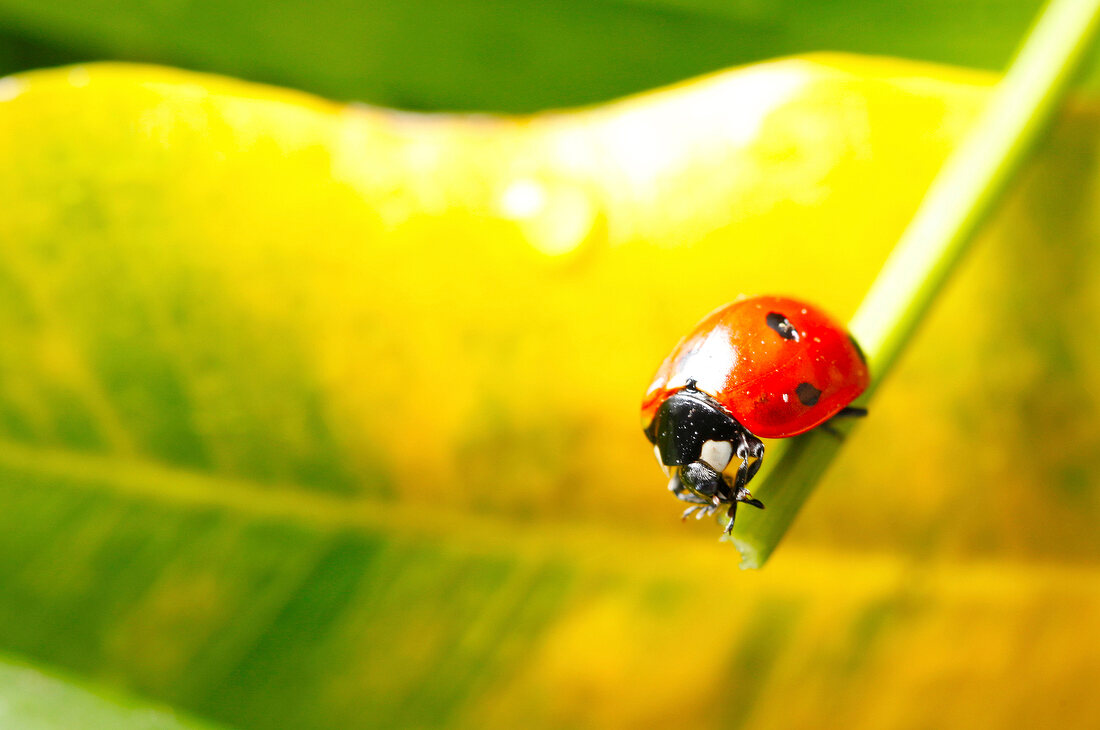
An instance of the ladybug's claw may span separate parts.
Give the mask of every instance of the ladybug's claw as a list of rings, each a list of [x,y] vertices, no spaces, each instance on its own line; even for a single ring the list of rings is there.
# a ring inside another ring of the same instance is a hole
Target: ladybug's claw
[[[737,506],[737,502],[732,502],[727,511],[727,516],[729,520],[723,532],[724,535],[731,535],[734,524]]]
[[[754,498],[749,490],[742,487],[735,496],[736,503],[737,502],[745,503],[760,509],[764,509],[764,504],[758,499]]]
[[[754,498],[749,490],[743,487],[739,487],[733,495],[733,499],[727,511],[727,516],[729,519],[724,531],[724,535],[729,535],[732,531],[734,524],[737,507],[739,503],[744,503],[760,509],[764,509],[764,504],[758,499]]]

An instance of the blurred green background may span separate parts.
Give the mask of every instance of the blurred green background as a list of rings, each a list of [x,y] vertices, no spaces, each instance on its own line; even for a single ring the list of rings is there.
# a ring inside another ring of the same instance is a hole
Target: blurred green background
[[[413,109],[452,109],[520,112],[597,102],[723,68],[784,55],[823,50],[897,56],[1001,71],[1042,5],[1038,0],[917,0],[913,2],[762,0],[491,0],[384,2],[274,0],[260,3],[237,0],[163,0],[151,2],[1,0],[0,5],[0,73],[89,60],[119,60],[160,63],[302,89],[331,98]]]
[[[0,494],[0,654],[0,719],[21,728],[198,728],[208,721],[235,728],[859,728],[1100,727],[1095,678],[1100,675],[1100,347],[1100,256],[1100,113],[1095,72],[1025,173],[771,563],[747,574],[711,522],[682,524],[636,421],[639,396],[667,348],[706,311],[741,292],[794,293],[850,316],[947,153],[963,135],[1039,8],[1038,2],[798,2],[658,0],[515,2],[0,2],[0,74],[95,60],[148,62],[282,86],[285,90],[157,68],[89,65],[0,79]],[[609,100],[737,65],[819,50],[933,61],[957,68],[848,56],[822,56],[751,67],[618,103]],[[403,109],[521,113],[587,104],[594,108],[528,117],[405,114],[298,94]]]

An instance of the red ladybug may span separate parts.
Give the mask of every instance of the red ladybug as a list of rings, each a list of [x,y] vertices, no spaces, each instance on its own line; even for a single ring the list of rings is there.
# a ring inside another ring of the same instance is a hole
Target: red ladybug
[[[722,504],[729,504],[726,534],[731,531],[738,502],[764,508],[746,487],[760,467],[765,447],[759,438],[783,438],[801,434],[838,416],[866,415],[866,410],[848,406],[869,384],[868,366],[862,351],[847,330],[815,306],[794,299],[770,296],[739,299],[710,313],[673,350],[659,368],[642,402],[642,426],[670,480],[669,488],[677,498],[690,504],[683,517],[699,509],[698,517],[711,514]],[[732,485],[722,475],[735,456],[739,461]]]

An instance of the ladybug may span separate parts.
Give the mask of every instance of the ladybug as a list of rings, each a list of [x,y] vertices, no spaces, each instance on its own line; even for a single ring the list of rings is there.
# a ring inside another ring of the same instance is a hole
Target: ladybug
[[[732,530],[738,502],[764,508],[746,487],[760,467],[765,448],[760,438],[784,438],[798,435],[838,417],[866,415],[866,410],[848,405],[868,387],[869,371],[865,356],[851,334],[819,308],[796,299],[773,296],[741,298],[708,314],[672,351],[658,369],[642,403],[642,426],[666,475],[670,476],[669,489],[679,499],[690,504],[682,518],[698,510],[697,518],[714,513],[722,504],[728,504],[726,534]],[[736,457],[736,472],[730,483],[724,473]]]

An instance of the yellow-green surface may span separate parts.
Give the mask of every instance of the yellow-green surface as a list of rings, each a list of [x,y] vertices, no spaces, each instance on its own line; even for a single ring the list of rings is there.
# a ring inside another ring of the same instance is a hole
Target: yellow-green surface
[[[1100,398],[1095,191],[1100,115],[1087,106],[1073,109],[943,300],[766,571],[746,575],[712,523],[682,524],[637,423],[637,402],[657,361],[701,314],[742,292],[794,293],[849,316],[946,155],[986,100],[991,77],[934,67],[851,57],[810,57],[751,67],[588,110],[521,118],[425,117],[333,105],[295,93],[155,68],[92,65],[0,80],[0,566],[0,646],[247,728],[508,727],[926,727],[1087,726],[1100,720],[1093,687],[1100,668],[1096,400]]]

